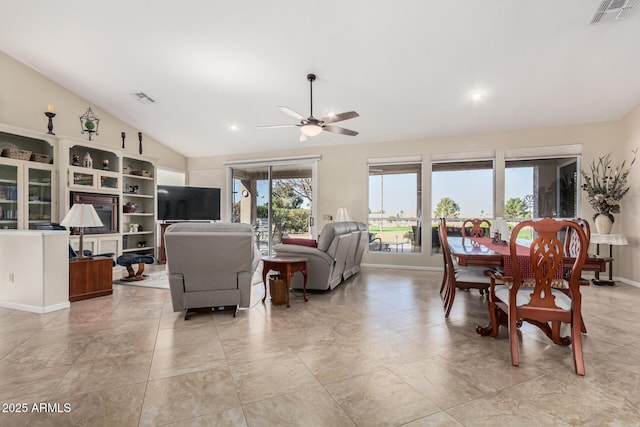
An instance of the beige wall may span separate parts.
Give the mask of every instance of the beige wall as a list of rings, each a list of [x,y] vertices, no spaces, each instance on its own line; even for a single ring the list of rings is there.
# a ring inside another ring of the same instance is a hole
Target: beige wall
[[[621,208],[621,214],[617,215],[620,219],[620,228],[627,236],[629,245],[620,250],[620,276],[633,281],[636,286],[640,286],[640,241],[640,158],[633,167],[629,181],[631,189],[623,201]],[[640,104],[624,117],[622,124],[622,149],[621,158],[630,159],[632,155],[629,150],[637,150],[640,146]]]
[[[324,214],[334,215],[340,206],[346,207],[352,218],[366,223],[368,210],[367,199],[367,159],[373,157],[411,156],[420,155],[424,162],[423,192],[423,207],[426,219],[430,209],[430,160],[432,155],[438,153],[452,153],[496,150],[496,212],[501,214],[504,201],[502,196],[504,185],[504,150],[511,148],[522,148],[578,144],[582,146],[582,166],[589,164],[592,160],[611,152],[616,159],[623,157],[631,143],[625,143],[622,133],[622,125],[620,121],[526,130],[502,133],[411,141],[398,141],[370,144],[301,148],[296,150],[256,153],[236,156],[189,159],[188,170],[198,170],[215,169],[219,182],[212,184],[223,188],[223,211],[228,207],[228,187],[224,162],[231,161],[286,157],[318,154],[322,157],[318,164],[318,183],[317,194],[319,219]],[[376,253],[366,254],[363,262],[381,265],[397,265],[421,267],[441,267],[441,254],[431,255],[428,251],[429,245],[425,243],[426,253],[401,255]],[[633,271],[628,267],[620,270],[617,259],[613,274],[640,283],[640,265]],[[627,227],[623,224],[632,217],[620,215],[622,219],[614,224],[613,233],[629,230],[640,230],[640,227]],[[593,209],[583,200],[579,209],[580,215],[592,222]],[[640,136],[640,112],[637,108],[633,118],[636,141]],[[625,203],[634,202],[636,209],[640,203],[640,191],[636,190]],[[640,232],[635,231],[635,236],[630,236],[637,246]],[[638,182],[637,176],[631,175],[632,182]],[[327,222],[320,220],[318,230]],[[427,232],[424,239],[431,239]],[[617,247],[613,256],[618,257]],[[629,210],[623,205],[623,213]],[[631,256],[622,250],[625,257]]]
[[[100,119],[99,135],[92,137],[99,144],[121,148],[122,142],[120,135],[123,130],[127,135],[125,151],[134,154],[138,153],[137,129],[125,124],[120,120],[107,113],[94,104],[78,96],[30,68],[16,61],[4,53],[0,51],[0,68],[2,72],[0,80],[0,123],[46,133],[48,121],[44,114],[49,104],[55,105],[54,131],[58,137],[67,136],[76,139],[85,139],[86,135],[80,134],[80,124],[79,117],[90,107]],[[186,170],[187,161],[185,157],[147,136],[143,136],[143,155],[158,159],[158,165],[179,170]]]

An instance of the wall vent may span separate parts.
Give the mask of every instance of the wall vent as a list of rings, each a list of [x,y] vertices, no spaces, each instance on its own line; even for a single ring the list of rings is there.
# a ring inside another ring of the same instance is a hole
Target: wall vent
[[[590,23],[594,24],[612,22],[617,22],[629,16],[632,10],[637,3],[638,0],[604,0],[597,9]]]
[[[151,104],[156,102],[155,100],[151,98],[143,92],[139,92],[131,94],[137,99],[137,100],[144,104]]]

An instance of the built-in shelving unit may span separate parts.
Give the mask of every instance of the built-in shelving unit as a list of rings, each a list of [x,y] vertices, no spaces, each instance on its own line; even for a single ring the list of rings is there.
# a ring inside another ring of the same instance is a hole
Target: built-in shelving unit
[[[129,156],[123,156],[122,161],[123,165],[122,172],[123,185],[122,190],[122,253],[142,253],[155,255],[156,241],[156,209],[157,205],[156,196],[157,189],[156,180],[156,167],[155,163],[145,158]]]
[[[73,138],[61,137],[0,125],[0,229],[35,229],[42,223],[60,222],[73,203],[97,203],[104,206],[97,210],[105,225],[104,229],[85,229],[84,248],[97,253],[113,252],[117,255],[124,253],[143,253],[156,257],[156,190],[156,161],[146,157],[128,154],[119,149]],[[78,236],[73,234],[69,237],[71,245],[78,249]],[[107,212],[108,206],[114,206],[110,216]],[[110,203],[100,203],[95,201],[108,199]]]

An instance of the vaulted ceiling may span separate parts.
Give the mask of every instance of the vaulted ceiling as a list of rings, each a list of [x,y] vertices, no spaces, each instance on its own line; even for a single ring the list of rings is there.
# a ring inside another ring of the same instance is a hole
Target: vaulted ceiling
[[[619,119],[640,101],[640,57],[637,46],[640,36],[640,12],[636,11],[620,22],[589,24],[601,0],[552,0],[364,1],[251,0],[223,1],[110,0],[102,2],[62,1],[1,1],[0,49],[127,123],[189,157],[329,145],[430,138],[612,120]],[[261,125],[297,123],[275,107],[284,105],[306,117],[310,114],[308,73],[318,74],[314,87],[314,117],[354,110],[361,116],[336,124],[360,132],[356,137],[325,133],[300,143],[298,128],[256,129]],[[156,102],[142,103],[132,94],[143,92]]]

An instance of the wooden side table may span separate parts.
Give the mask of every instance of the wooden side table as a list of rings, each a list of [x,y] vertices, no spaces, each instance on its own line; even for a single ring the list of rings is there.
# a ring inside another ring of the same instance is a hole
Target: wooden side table
[[[95,257],[93,258],[73,259],[69,261],[69,302],[112,294],[113,262],[112,258],[102,257]]]
[[[605,259],[608,264],[608,280],[600,280],[599,271],[595,271],[595,278],[591,280],[593,284],[601,286],[605,285],[612,286],[616,285],[614,280],[613,282],[612,267],[613,260],[612,251],[613,246],[623,245],[627,245],[628,242],[625,236],[621,234],[591,234],[590,243],[596,244],[596,256],[599,257],[600,253],[600,244],[605,244],[609,245],[609,257]]]
[[[290,303],[289,299],[290,295],[290,281],[293,273],[300,272],[304,275],[303,292],[304,301],[307,302],[308,300],[306,296],[307,272],[307,258],[287,257],[263,257],[263,270],[262,275],[265,292],[262,302],[265,303],[267,292],[267,274],[271,271],[276,271],[282,274],[284,277],[287,289],[286,296],[286,303],[287,307],[290,307]]]

